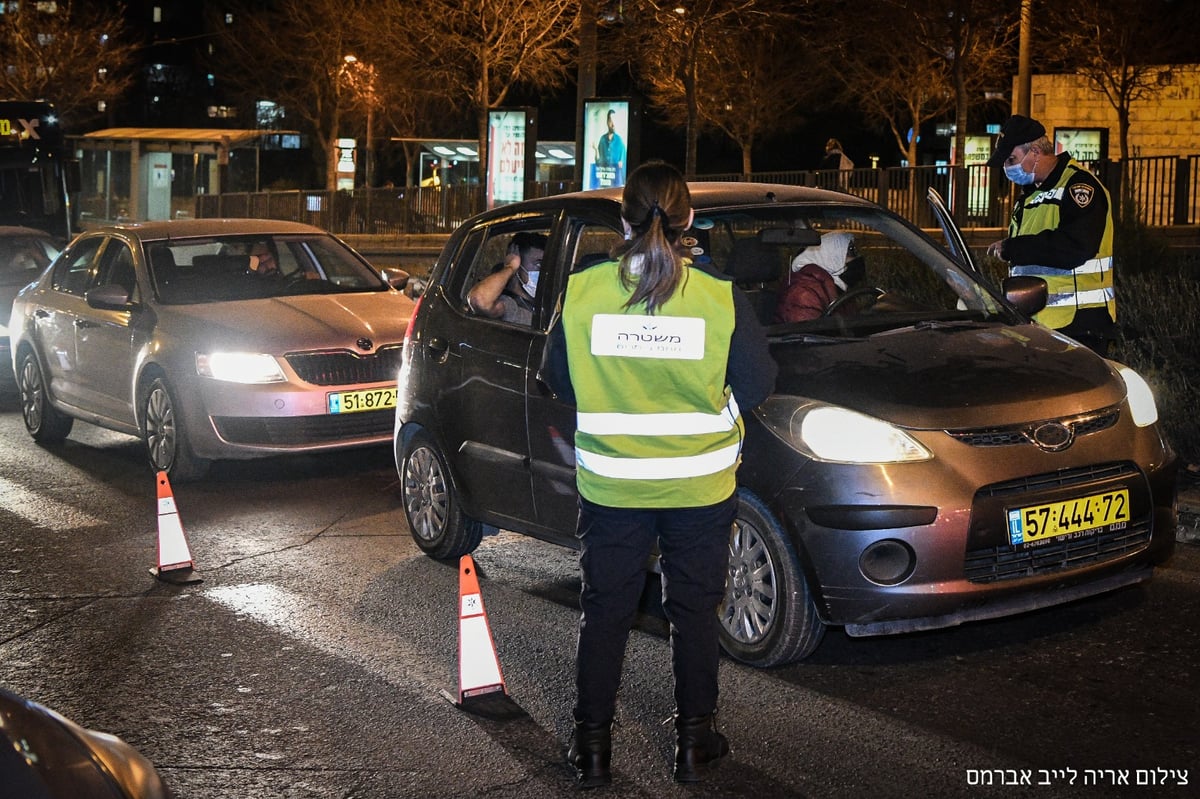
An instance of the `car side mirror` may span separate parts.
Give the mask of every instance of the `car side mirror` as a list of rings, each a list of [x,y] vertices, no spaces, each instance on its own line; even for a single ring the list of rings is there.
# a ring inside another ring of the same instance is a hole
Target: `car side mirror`
[[[1024,313],[1031,316],[1045,308],[1048,300],[1048,289],[1046,281],[1039,277],[1024,275],[1007,277],[1002,280],[1002,288],[1006,299]]]
[[[411,298],[415,300],[423,295],[427,288],[428,284],[426,280],[421,278],[411,278],[406,285],[404,292]]]
[[[380,270],[383,277],[387,283],[398,290],[403,290],[410,280],[410,275],[407,271],[397,267],[385,267]]]
[[[130,294],[124,287],[117,284],[105,284],[94,288],[86,292],[85,300],[90,307],[105,310],[128,310],[130,306]]]

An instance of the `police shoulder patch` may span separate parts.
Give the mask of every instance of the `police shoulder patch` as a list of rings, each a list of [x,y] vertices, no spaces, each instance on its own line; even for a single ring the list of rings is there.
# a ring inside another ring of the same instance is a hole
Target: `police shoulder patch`
[[[1095,195],[1095,190],[1093,186],[1085,183],[1077,183],[1068,188],[1069,194],[1077,206],[1081,208],[1086,208],[1091,202]]]

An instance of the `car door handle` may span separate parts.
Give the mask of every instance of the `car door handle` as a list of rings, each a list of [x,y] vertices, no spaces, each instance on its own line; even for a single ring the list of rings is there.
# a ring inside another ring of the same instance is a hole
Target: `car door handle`
[[[99,327],[98,323],[86,319],[76,318],[73,324],[78,328],[92,328]]]

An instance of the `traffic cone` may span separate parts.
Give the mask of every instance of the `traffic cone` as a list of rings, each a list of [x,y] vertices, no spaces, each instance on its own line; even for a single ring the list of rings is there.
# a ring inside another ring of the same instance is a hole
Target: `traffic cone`
[[[461,556],[459,579],[459,696],[457,705],[464,710],[485,698],[508,698],[481,594],[474,561],[469,554]]]
[[[149,568],[150,573],[161,580],[178,584],[200,582],[201,578],[195,573],[192,557],[185,538],[166,471],[159,471],[157,476],[158,533],[157,544],[157,566]]]

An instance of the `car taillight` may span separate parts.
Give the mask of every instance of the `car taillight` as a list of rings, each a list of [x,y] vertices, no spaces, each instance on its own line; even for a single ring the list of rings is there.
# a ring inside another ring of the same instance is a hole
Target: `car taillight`
[[[416,318],[425,295],[423,294],[417,298],[411,315],[404,334],[403,344],[406,351],[411,339]]]

